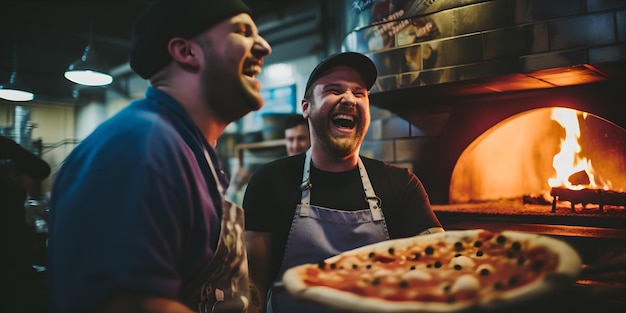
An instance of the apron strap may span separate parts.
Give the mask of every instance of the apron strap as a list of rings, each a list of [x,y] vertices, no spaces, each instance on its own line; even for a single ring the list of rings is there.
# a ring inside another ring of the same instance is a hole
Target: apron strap
[[[360,157],[358,158],[358,166],[361,179],[366,197],[366,201],[368,204],[374,221],[384,220],[381,210],[382,201],[375,193],[368,175]],[[310,194],[312,187],[310,179],[311,153],[312,154],[311,148],[309,148],[306,153],[303,171],[302,183],[300,187],[302,191],[301,196],[301,205],[300,216],[309,216],[309,208],[311,195]]]
[[[216,183],[217,188],[219,193],[222,197],[223,199],[224,191],[224,190],[220,180],[210,156],[209,156],[208,152],[206,148],[203,148],[205,158],[210,168]]]
[[[306,206],[310,205],[310,191],[312,187],[310,180],[310,172],[311,156],[312,152],[310,148],[306,151],[305,160],[303,170],[302,185],[301,183],[300,189],[302,190],[301,197],[301,202],[302,206]]]
[[[378,221],[383,219],[381,211],[382,200],[376,195],[371,184],[368,174],[364,166],[360,157],[359,157],[358,161],[358,165],[361,178],[366,197],[366,201],[368,202],[369,206],[373,219],[373,220]]]

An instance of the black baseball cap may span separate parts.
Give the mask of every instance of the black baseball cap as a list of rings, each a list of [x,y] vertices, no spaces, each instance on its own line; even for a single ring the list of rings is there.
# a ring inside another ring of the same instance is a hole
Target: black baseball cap
[[[340,53],[334,54],[326,58],[314,68],[308,79],[305,90],[308,92],[309,89],[314,82],[321,77],[330,69],[336,66],[347,66],[352,68],[360,74],[368,90],[373,86],[377,78],[377,68],[370,58],[360,53],[354,52],[344,52]]]

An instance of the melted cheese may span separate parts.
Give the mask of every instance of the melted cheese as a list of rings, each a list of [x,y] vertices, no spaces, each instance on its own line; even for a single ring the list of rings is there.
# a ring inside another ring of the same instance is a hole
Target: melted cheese
[[[478,279],[474,276],[472,275],[466,274],[458,277],[454,283],[451,288],[451,292],[454,293],[460,291],[478,291],[480,288],[480,283]]]
[[[405,280],[419,280],[428,281],[432,279],[432,275],[428,272],[423,270],[416,269],[407,272],[402,275],[402,279]]]
[[[451,260],[449,265],[451,268],[455,268],[455,266],[459,266],[463,269],[471,269],[475,266],[475,262],[470,258],[466,256],[461,255],[461,256],[456,257]]]

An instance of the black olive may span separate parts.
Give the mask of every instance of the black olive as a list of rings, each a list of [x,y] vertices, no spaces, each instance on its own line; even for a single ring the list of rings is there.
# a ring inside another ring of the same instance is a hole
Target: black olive
[[[372,282],[373,285],[379,285],[380,283],[380,282],[379,278],[374,278],[374,280]]]
[[[505,236],[501,235],[499,235],[498,237],[497,235],[496,241],[498,244],[502,244],[506,243],[507,240]]]
[[[415,270],[416,268],[416,266],[412,265],[410,268],[410,270]]]
[[[474,243],[474,247],[478,248],[482,246],[482,242],[481,241],[477,241]]]
[[[358,265],[357,264],[353,264],[352,267],[352,269],[358,269]]]
[[[326,263],[324,261],[320,261],[318,264],[318,268],[321,269],[325,269]]]
[[[476,256],[480,257],[484,255],[483,251],[479,250],[476,252]]]
[[[454,257],[458,257],[462,255],[461,253],[458,253],[454,255]]]
[[[372,265],[371,264],[367,264],[366,267],[366,269],[371,269],[372,267]]]
[[[442,264],[439,260],[435,262],[434,265],[435,268],[439,268],[443,265]]]
[[[515,251],[520,251],[522,246],[520,242],[514,242],[511,246],[511,248]]]
[[[480,270],[480,275],[483,276],[488,276],[490,273],[489,269],[484,268]]]
[[[332,269],[336,269],[337,265],[335,263],[331,263],[333,264],[330,264],[330,268]]]
[[[504,284],[501,282],[496,282],[494,285],[494,289],[497,290],[503,290],[504,288]]]
[[[517,264],[521,266],[522,265],[525,263],[526,259],[523,257],[519,257],[517,261]]]
[[[454,243],[454,248],[456,251],[460,251],[463,250],[464,247],[462,242],[458,241]]]
[[[371,258],[369,259],[374,258],[375,254],[374,252],[370,252],[368,256],[368,258]]]
[[[404,281],[400,281],[399,286],[401,288],[407,288],[409,286],[408,282],[403,280]]]
[[[458,264],[456,264],[455,266],[454,264],[454,269],[457,270],[462,270],[462,266]]]
[[[389,254],[393,255],[395,251],[394,248],[389,248],[388,251]]]
[[[450,285],[446,285],[443,289],[445,293],[446,293],[450,292],[451,288],[451,287]]]
[[[419,260],[421,255],[419,252],[417,253],[415,253],[413,257],[413,260]]]
[[[519,278],[516,276],[512,276],[509,280],[508,282],[509,286],[513,286],[517,284],[519,282]]]
[[[456,301],[455,297],[451,296],[447,298],[446,301],[448,303],[454,303]]]
[[[435,251],[433,247],[432,246],[428,246],[427,248],[426,246],[425,252],[427,255],[431,255],[434,254],[434,250]]]
[[[507,251],[506,255],[507,257],[507,258],[511,259],[516,257],[516,253],[513,251]]]

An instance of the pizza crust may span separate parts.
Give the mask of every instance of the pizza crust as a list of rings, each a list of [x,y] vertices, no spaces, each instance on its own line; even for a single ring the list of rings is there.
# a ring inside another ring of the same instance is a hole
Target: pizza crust
[[[297,266],[286,271],[282,280],[287,291],[294,297],[349,312],[377,312],[400,313],[431,312],[458,312],[476,308],[491,309],[526,301],[539,297],[557,289],[565,283],[571,282],[579,273],[582,262],[577,252],[566,243],[557,239],[543,235],[509,231],[498,233],[512,240],[523,241],[530,244],[525,248],[544,247],[558,255],[559,261],[557,267],[544,277],[520,287],[501,292],[472,301],[459,301],[454,303],[397,301],[385,300],[380,298],[368,297],[324,286],[307,286],[301,278],[298,269],[312,265],[308,264]],[[384,253],[390,249],[412,245],[420,245],[445,242],[448,246],[462,240],[474,240],[480,233],[486,231],[481,229],[473,230],[450,231],[406,238],[389,240],[357,248],[326,259],[326,263],[336,262],[343,256],[368,254],[372,252]],[[456,288],[476,288],[470,278],[464,278]],[[466,259],[458,262],[468,262]]]
[[[457,312],[463,310],[469,309],[474,305],[470,303],[440,304],[441,303],[422,303],[418,309],[414,303],[391,302],[376,298],[366,298],[350,293],[341,291],[327,287],[315,287],[296,290],[292,289],[288,281],[299,279],[294,276],[294,272],[287,271],[283,277],[283,281],[288,292],[299,299],[303,299],[325,306],[348,312],[406,313],[429,312]]]

